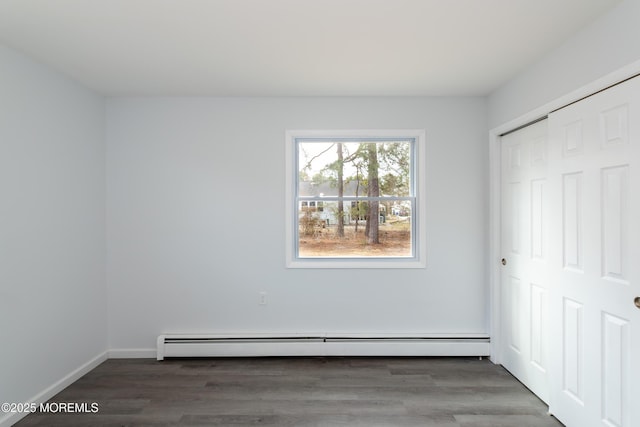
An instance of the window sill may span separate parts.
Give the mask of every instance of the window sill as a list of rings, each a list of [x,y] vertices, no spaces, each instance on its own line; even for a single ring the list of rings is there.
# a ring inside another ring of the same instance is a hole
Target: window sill
[[[308,269],[415,269],[426,268],[426,261],[413,258],[404,259],[384,258],[377,259],[331,258],[324,258],[309,258],[290,260],[287,263],[286,267],[293,269],[299,268]]]

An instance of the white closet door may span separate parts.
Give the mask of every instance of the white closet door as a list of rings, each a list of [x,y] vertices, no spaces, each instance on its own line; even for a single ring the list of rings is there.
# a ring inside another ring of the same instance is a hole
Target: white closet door
[[[504,258],[501,279],[501,317],[502,321],[501,364],[542,399],[548,402],[548,277],[547,273],[548,255],[548,241],[547,121],[545,120],[504,136],[502,140],[502,250]]]
[[[551,368],[550,411],[568,427],[613,426],[640,427],[640,310],[633,301],[640,293],[640,79],[636,78],[557,111],[549,116],[549,169],[551,230],[552,242],[550,246]]]

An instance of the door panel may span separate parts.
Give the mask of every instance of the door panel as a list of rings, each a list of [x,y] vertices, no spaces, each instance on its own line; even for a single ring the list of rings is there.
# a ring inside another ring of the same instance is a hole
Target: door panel
[[[636,78],[550,114],[549,123],[548,177],[551,236],[557,236],[549,248],[549,297],[551,329],[550,378],[550,411],[569,427],[612,426],[640,426],[638,398],[640,391],[640,310],[634,306],[634,298],[640,294],[640,164],[640,79]]]
[[[577,272],[582,272],[582,254],[583,250],[582,245],[583,240],[582,235],[583,230],[582,223],[582,172],[578,172],[563,175],[562,195],[563,225],[562,223],[563,246],[563,264],[565,268],[573,270]]]
[[[602,229],[603,277],[612,280],[617,280],[628,284],[627,277],[628,248],[629,246],[627,229],[628,225],[628,166],[615,167],[602,169],[602,177],[601,184],[603,201],[602,214]]]
[[[583,312],[583,304],[568,298],[564,298],[563,326],[564,334],[562,338],[562,346],[564,355],[563,366],[563,382],[562,387],[565,392],[580,405],[584,404],[583,382],[584,370],[584,362],[583,347],[582,343],[584,339]]]
[[[548,305],[548,278],[547,271],[549,239],[548,228],[549,223],[547,170],[547,125],[545,120],[503,137],[502,142],[502,246],[506,263],[502,268],[501,311],[504,332],[501,349],[501,364],[544,400],[548,400],[548,336],[549,332]]]
[[[532,283],[530,299],[531,309],[531,362],[538,371],[546,372],[546,350],[548,343],[548,337],[545,335],[548,330],[548,292],[544,287]]]

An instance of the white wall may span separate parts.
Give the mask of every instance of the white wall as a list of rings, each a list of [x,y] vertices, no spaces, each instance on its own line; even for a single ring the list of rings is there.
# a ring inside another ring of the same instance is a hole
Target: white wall
[[[488,98],[489,120],[489,129],[498,126],[565,95],[627,65],[640,60],[640,0],[625,0],[616,7],[573,36],[563,44],[494,92]]]
[[[106,349],[105,202],[104,100],[51,71],[0,45],[0,348],[0,402],[27,402],[85,364],[104,354]]]
[[[165,332],[424,332],[487,333],[485,272],[487,197],[487,156],[484,135],[486,123],[484,98],[175,98],[127,99],[107,100],[107,218],[109,305],[109,347],[116,350],[154,348],[156,335]],[[347,129],[351,128],[425,128],[427,136],[428,223],[426,237],[428,244],[428,268],[413,270],[289,270],[285,269],[285,129]],[[258,292],[268,292],[268,305],[258,306]]]

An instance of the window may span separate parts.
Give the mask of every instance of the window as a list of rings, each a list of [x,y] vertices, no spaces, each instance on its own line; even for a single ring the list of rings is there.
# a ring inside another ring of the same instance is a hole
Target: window
[[[424,234],[425,203],[423,178],[424,174],[424,131],[287,131],[287,263],[288,267],[321,268],[415,268],[425,266],[426,241]]]

